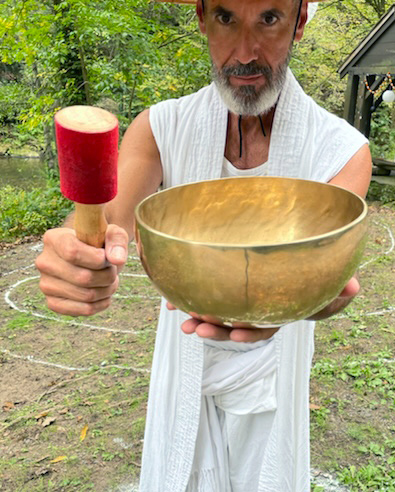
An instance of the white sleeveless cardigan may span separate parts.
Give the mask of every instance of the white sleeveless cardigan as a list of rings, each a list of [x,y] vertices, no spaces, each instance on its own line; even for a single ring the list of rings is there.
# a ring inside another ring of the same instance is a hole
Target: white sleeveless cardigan
[[[190,476],[199,421],[202,385],[203,341],[196,336],[187,336],[181,332],[180,325],[188,317],[179,311],[169,312],[163,300],[158,327],[150,387],[140,487],[140,492],[185,492]],[[309,492],[309,378],[313,349],[314,322],[302,321],[284,326],[273,336],[277,361],[277,409],[267,443],[259,480],[259,492]],[[320,108],[303,91],[289,70],[286,83],[279,99],[273,124],[267,168],[269,175],[292,177],[327,182],[337,174],[349,160],[367,141],[362,135],[344,121]],[[150,111],[150,124],[159,149],[163,168],[163,188],[206,179],[220,178],[224,154],[227,125],[227,111],[213,83],[212,84],[196,93],[177,100],[169,100],[152,107]],[[224,492],[221,490],[204,490],[204,492]]]

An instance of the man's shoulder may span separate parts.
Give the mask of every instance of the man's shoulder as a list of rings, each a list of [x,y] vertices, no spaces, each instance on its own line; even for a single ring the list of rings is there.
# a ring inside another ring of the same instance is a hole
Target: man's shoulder
[[[150,107],[150,111],[162,110],[166,109],[175,111],[189,107],[193,107],[194,105],[199,106],[203,100],[213,97],[214,89],[213,84],[204,87],[195,92],[178,98],[174,98],[162,101]]]

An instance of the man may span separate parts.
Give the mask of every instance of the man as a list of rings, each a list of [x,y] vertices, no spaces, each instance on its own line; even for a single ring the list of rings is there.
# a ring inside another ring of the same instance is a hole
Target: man
[[[197,0],[197,12],[201,31],[207,35],[215,83],[191,96],[158,104],[137,117],[124,135],[119,158],[119,194],[105,209],[109,224],[104,251],[78,242],[70,228],[48,231],[44,237],[44,250],[36,262],[41,274],[41,286],[50,308],[63,314],[89,315],[107,308],[118,285],[118,272],[126,261],[128,240],[133,235],[133,211],[136,204],[163,184],[164,188],[186,182],[236,175],[272,175],[296,177],[334,183],[364,196],[370,181],[371,159],[366,140],[349,125],[324,111],[305,95],[287,67],[293,42],[301,40],[307,19],[307,0],[204,0]],[[309,446],[308,383],[313,347],[313,321],[302,321],[272,330],[255,330],[223,328],[192,319],[162,302],[152,373],[140,487],[142,492],[307,492],[309,488]],[[313,318],[325,318],[341,310],[360,289],[355,277],[348,283],[341,296]]]

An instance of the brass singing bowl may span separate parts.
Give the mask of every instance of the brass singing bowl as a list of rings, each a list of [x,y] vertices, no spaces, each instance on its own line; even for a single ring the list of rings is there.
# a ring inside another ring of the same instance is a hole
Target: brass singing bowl
[[[336,298],[355,272],[362,257],[367,235],[367,204],[358,195],[337,186],[299,179],[275,177],[239,177],[193,183],[175,187],[154,194],[142,201],[135,210],[137,249],[146,272],[160,293],[177,308],[204,320],[227,326],[256,327],[272,327],[307,318],[318,312]]]

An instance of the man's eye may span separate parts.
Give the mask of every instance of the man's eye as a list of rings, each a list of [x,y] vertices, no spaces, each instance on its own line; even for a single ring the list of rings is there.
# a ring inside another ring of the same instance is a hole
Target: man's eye
[[[230,24],[232,19],[231,20],[231,15],[227,14],[219,14],[217,18],[221,24],[226,25]]]
[[[263,22],[264,24],[269,26],[273,25],[277,22],[278,18],[274,15],[272,14],[268,14],[263,17]]]

